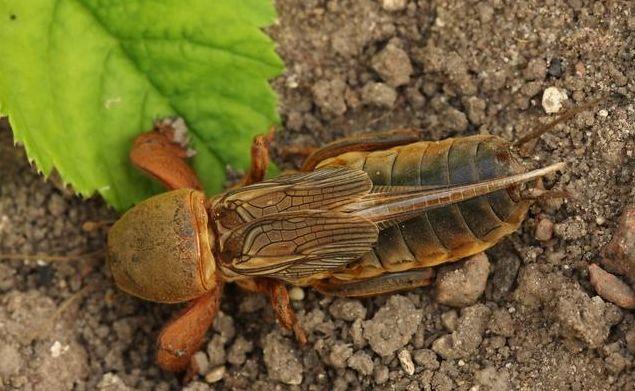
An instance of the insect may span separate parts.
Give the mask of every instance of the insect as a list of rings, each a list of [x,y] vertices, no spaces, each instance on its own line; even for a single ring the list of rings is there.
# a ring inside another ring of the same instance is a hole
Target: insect
[[[187,163],[187,154],[182,146],[173,141],[174,131],[167,122],[136,138],[130,158],[137,167],[163,183],[170,191],[145,200],[124,214],[110,230],[108,240],[108,261],[116,284],[124,291],[147,300],[164,303],[190,302],[187,308],[165,326],[158,338],[157,361],[162,368],[171,371],[185,370],[217,313],[224,282],[234,282],[248,290],[267,294],[281,325],[294,331],[300,343],[306,342],[306,337],[291,308],[285,284],[309,286],[329,295],[356,297],[369,296],[427,285],[433,281],[435,265],[460,259],[485,250],[519,227],[532,201],[524,193],[527,183],[562,168],[562,163],[527,172],[512,153],[508,142],[496,136],[480,135],[434,141],[420,141],[420,132],[407,129],[342,139],[315,151],[306,159],[300,171],[263,181],[268,158],[266,136],[256,137],[252,149],[252,166],[241,186],[211,198],[204,196],[199,180]]]

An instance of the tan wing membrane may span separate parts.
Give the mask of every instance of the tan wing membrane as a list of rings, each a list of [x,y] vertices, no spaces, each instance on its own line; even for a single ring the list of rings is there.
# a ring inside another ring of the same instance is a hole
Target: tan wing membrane
[[[337,269],[359,258],[371,250],[378,238],[378,229],[376,225],[363,218],[339,212],[329,211],[300,211],[259,218],[232,231],[224,244],[223,264],[238,273],[244,275],[264,275],[292,280],[315,274],[323,271]]]
[[[394,220],[404,220],[422,213],[427,210],[440,207],[481,196],[489,193],[532,180],[562,169],[566,164],[558,163],[547,167],[516,175],[488,180],[473,184],[447,187],[434,190],[424,187],[417,192],[417,186],[403,186],[401,192],[371,193],[355,204],[346,207],[346,211],[351,212],[355,215],[365,218],[376,223],[384,223]]]
[[[217,218],[224,228],[230,229],[258,218],[270,215],[305,210],[332,210],[356,200],[371,190],[372,182],[364,171],[346,168],[326,168],[307,173],[287,175],[232,191],[218,201],[215,207]]]

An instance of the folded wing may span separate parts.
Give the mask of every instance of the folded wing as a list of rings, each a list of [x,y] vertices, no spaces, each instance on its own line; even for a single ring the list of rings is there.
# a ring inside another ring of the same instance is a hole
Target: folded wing
[[[276,277],[290,281],[325,271],[340,268],[358,259],[371,250],[377,239],[379,230],[376,225],[366,219],[337,211],[295,211],[256,219],[232,231],[224,243],[225,251],[220,255],[224,264],[238,274],[252,276],[258,275]]]

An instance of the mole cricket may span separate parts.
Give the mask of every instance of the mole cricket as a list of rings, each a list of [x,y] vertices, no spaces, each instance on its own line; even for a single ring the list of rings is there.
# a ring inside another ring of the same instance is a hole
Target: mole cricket
[[[436,275],[432,266],[461,259],[486,250],[519,228],[532,202],[527,184],[564,167],[563,162],[528,172],[514,154],[510,143],[497,136],[477,135],[422,142],[420,131],[408,129],[358,135],[336,141],[312,152],[299,171],[263,181],[268,161],[268,136],[256,136],[252,148],[252,165],[240,186],[218,195],[207,198],[196,175],[187,162],[187,150],[174,140],[174,130],[170,122],[164,121],[135,139],[130,155],[132,164],[162,183],[169,191],[143,201],[124,214],[109,230],[107,257],[115,282],[123,291],[146,300],[163,303],[189,302],[188,306],[164,327],[157,340],[157,362],[162,369],[175,372],[192,369],[191,357],[199,348],[218,311],[224,283],[233,282],[247,290],[268,295],[277,318],[283,327],[293,330],[301,345],[307,340],[290,304],[286,284],[311,287],[327,295],[354,297],[370,296],[429,285]],[[567,112],[547,127],[573,116]],[[538,137],[545,129],[532,135]]]

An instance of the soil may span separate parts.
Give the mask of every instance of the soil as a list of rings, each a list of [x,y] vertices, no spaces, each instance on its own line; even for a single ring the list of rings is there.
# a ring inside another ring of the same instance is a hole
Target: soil
[[[353,132],[409,127],[420,128],[427,140],[489,132],[513,141],[554,117],[543,109],[542,94],[550,86],[566,92],[565,108],[618,92],[620,101],[605,100],[520,151],[531,167],[562,161],[569,163],[565,173],[545,179],[545,187],[568,191],[569,199],[537,201],[520,229],[476,261],[445,270],[439,286],[364,300],[330,299],[310,290],[294,291],[294,305],[309,335],[309,345],[301,349],[289,333],[279,327],[264,299],[229,286],[222,304],[222,312],[196,360],[203,369],[187,390],[242,389],[569,390],[635,390],[635,315],[597,297],[588,281],[588,264],[600,261],[600,250],[610,239],[622,211],[635,199],[634,182],[635,158],[635,12],[629,1],[426,1],[404,0],[307,1],[278,0],[279,21],[269,30],[288,69],[273,84],[279,94],[283,126],[275,145],[275,161],[288,168],[299,164],[298,156],[281,153],[283,146],[317,146]],[[39,256],[30,261],[3,260],[0,264],[0,388],[36,390],[169,390],[183,387],[175,376],[159,371],[153,362],[154,338],[178,307],[141,302],[117,290],[100,255],[56,262]],[[81,225],[88,221],[108,221],[117,217],[99,199],[81,200],[50,180],[44,181],[29,164],[21,147],[15,147],[6,120],[0,128],[0,253],[78,255],[104,248],[105,229],[86,231]],[[556,111],[557,102],[551,101],[552,93],[545,107]]]

